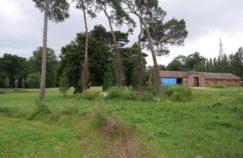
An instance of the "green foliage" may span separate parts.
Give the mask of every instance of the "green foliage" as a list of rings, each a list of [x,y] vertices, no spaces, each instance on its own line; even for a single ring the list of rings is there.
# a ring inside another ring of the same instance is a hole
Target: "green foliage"
[[[57,116],[62,117],[65,115],[68,116],[75,116],[79,115],[79,112],[77,107],[75,106],[69,105],[65,105],[59,108],[58,109],[55,113],[54,111],[54,114],[57,118]]]
[[[57,157],[84,157],[84,149],[80,148],[80,140],[77,136],[81,132],[77,127],[73,128],[66,128],[62,126],[55,124],[50,124],[40,121],[35,121],[23,119],[14,119],[7,117],[0,117],[0,125],[1,123],[0,138],[1,141],[0,146],[0,157],[12,157],[30,157],[41,158],[46,157],[44,158]],[[18,145],[18,142],[22,142],[21,146]]]
[[[172,62],[168,64],[166,68],[167,70],[176,71],[185,71],[187,69],[185,65],[187,60],[187,57],[182,55],[178,55],[180,56],[175,57]]]
[[[28,87],[33,88],[38,88],[40,85],[40,73],[38,72],[37,72],[27,75],[26,84],[27,82]]]
[[[67,76],[63,76],[60,78],[59,87],[59,91],[64,94],[65,97],[67,91],[70,87],[68,81]]]
[[[210,90],[192,90],[193,99],[189,102],[173,102],[169,101],[159,102],[152,102],[130,101],[126,100],[120,101],[114,100],[107,103],[112,112],[123,119],[128,121],[134,123],[141,133],[147,136],[149,140],[157,143],[164,151],[164,153],[169,153],[168,157],[176,157],[179,151],[181,158],[195,157],[200,154],[203,157],[215,157],[216,154],[220,157],[237,157],[237,155],[242,155],[241,149],[242,145],[241,128],[242,123],[240,121],[240,108],[242,111],[241,100],[237,100],[243,97],[236,93],[242,93],[243,89],[241,88],[226,88],[224,89],[218,89],[214,91]],[[217,94],[221,92],[226,92],[224,97]],[[218,147],[218,143],[227,145]],[[230,146],[234,146],[234,148],[228,147]]]
[[[108,97],[106,98],[113,99],[117,99],[117,98],[121,99],[125,99],[132,100],[136,99],[136,95],[134,91],[132,91],[127,88],[125,88],[113,87],[109,89],[108,92]]]
[[[143,72],[145,71],[146,63],[146,59],[144,59],[148,56],[144,53],[141,54],[141,59],[138,59],[138,47],[135,43],[131,48],[125,48],[121,49],[120,53],[121,53],[123,68],[124,73],[125,77],[125,80],[126,86],[131,86],[136,87],[136,84],[138,84],[137,79],[136,81],[137,73],[134,72],[137,71],[138,71],[136,66],[138,65],[136,64],[141,64],[141,69],[143,70],[140,70],[142,74],[139,74],[143,76],[144,75]],[[143,84],[142,82],[141,84]]]
[[[228,57],[230,62],[230,71],[237,75],[241,77],[242,80],[243,78],[243,48],[239,48],[239,49],[236,53],[231,55]]]
[[[197,52],[186,57],[187,56],[179,56],[175,58],[174,59],[166,68],[167,70],[180,71],[186,71],[184,70],[190,71],[192,70],[204,72],[213,72],[228,73],[232,73],[242,78],[243,80],[243,59],[242,61],[243,55],[243,49],[239,47],[239,50],[234,54],[227,56],[226,55],[222,58],[214,58],[206,59],[206,58],[202,56]]]
[[[180,102],[186,101],[190,101],[192,97],[192,93],[190,88],[185,86],[181,86],[177,85],[179,86],[169,86],[163,87],[162,92],[165,96],[169,98],[170,100]]]
[[[215,85],[216,84],[212,84],[211,83],[210,88],[225,88],[223,84],[219,84]]]
[[[100,94],[100,92],[98,91],[89,90],[85,92],[84,91],[81,95],[80,93],[80,98],[86,100],[94,100],[99,98]]]
[[[133,28],[135,26],[135,22],[133,20],[129,15],[130,14],[126,13],[122,6],[122,1],[112,0],[96,0],[96,5],[97,11],[102,11],[110,15],[105,15],[108,16],[107,18],[113,17],[112,22],[116,24],[117,25],[121,25],[126,23],[127,24],[132,25]],[[109,12],[111,13],[108,13]]]
[[[144,151],[152,144],[151,152],[153,156],[146,154],[149,157],[157,157],[162,155],[165,157],[176,157],[179,152],[181,158],[195,157],[226,157],[233,158],[242,156],[242,112],[242,104],[243,100],[242,96],[243,88],[228,88],[211,90],[206,89],[200,90],[192,89],[193,99],[189,102],[177,102],[165,101],[157,102],[134,100],[116,99],[112,99],[108,101],[98,100],[99,101],[79,100],[80,96],[68,94],[66,98],[59,94],[57,90],[47,89],[47,97],[45,106],[51,113],[37,115],[33,120],[26,120],[27,116],[33,115],[33,111],[37,111],[33,100],[38,96],[38,90],[24,90],[20,93],[14,89],[3,89],[7,93],[0,95],[0,122],[1,126],[0,135],[0,149],[5,149],[0,151],[0,157],[7,155],[10,157],[28,157],[32,155],[37,158],[46,157],[103,157],[103,154],[112,152],[114,144],[109,144],[110,142],[119,140],[127,142],[124,138],[128,138],[129,142],[138,142],[144,146],[139,146],[139,152]],[[140,133],[136,139],[130,139],[134,134],[136,137],[136,132]],[[19,147],[19,142],[23,143]],[[91,155],[96,152],[95,156]]]
[[[154,101],[155,99],[154,94],[149,91],[142,91],[140,95],[138,97],[140,100],[145,101]]]
[[[57,83],[57,72],[59,64],[58,59],[57,61],[57,57],[55,54],[54,50],[50,48],[48,48],[47,51],[47,69],[46,83],[46,87],[56,87]],[[41,47],[37,48],[33,53],[33,55],[29,58],[28,63],[28,68],[29,74],[35,73],[37,72],[41,73],[42,55],[43,48]]]
[[[203,68],[205,64],[206,59],[202,56],[201,56],[199,52],[195,52],[194,54],[189,55],[186,59],[185,65],[188,70],[192,70],[203,71]]]
[[[62,53],[60,57],[61,58],[60,65],[58,72],[59,77],[63,76],[67,77],[68,85],[76,88],[76,90],[80,87],[79,83],[80,75],[82,74],[81,65],[83,64],[84,54],[84,47],[85,35],[82,33],[78,34],[75,40],[68,45],[62,48]],[[106,44],[104,39],[102,40],[97,40],[97,39],[91,32],[89,36],[89,62],[90,78],[91,86],[100,86],[102,85],[104,81],[103,82],[105,72],[109,69],[112,62],[112,54],[109,45]],[[104,37],[98,37],[101,38],[106,38]]]
[[[14,83],[15,79],[17,79],[19,80],[26,77],[27,73],[28,73],[27,68],[28,64],[27,63],[27,59],[22,57],[16,56],[18,55],[4,54],[3,57],[0,57],[0,87],[4,88],[5,86],[6,88],[6,81],[7,77],[8,79],[7,83],[8,82],[7,86],[8,88],[12,87],[13,88],[15,84]]]
[[[126,88],[122,88],[114,87],[108,90],[108,96],[105,98],[110,99],[116,99],[133,100],[149,101],[153,101],[155,99],[154,96],[151,92],[147,91],[136,91]]]
[[[131,133],[135,133],[135,126],[131,126],[119,120],[108,110],[103,107],[99,107],[99,108],[94,109],[94,118],[92,123],[93,127],[101,131],[101,134],[111,139],[113,139],[119,137],[125,137],[129,135]]]
[[[61,22],[65,20],[65,19],[69,17],[69,13],[68,13],[70,5],[67,1],[68,0],[49,0],[48,12],[48,16],[49,20],[51,20],[57,23],[57,22]],[[33,0],[33,3],[34,1],[36,7],[42,12],[46,11],[45,10],[45,0]]]
[[[155,135],[158,137],[162,137],[160,138],[167,137],[169,136],[168,130],[167,132],[166,130],[162,128],[158,128],[155,132]]]
[[[156,86],[153,84],[150,85],[146,85],[143,89],[143,90],[148,92],[154,95],[154,96],[159,95],[161,95],[157,93]]]
[[[164,55],[169,53],[169,49],[164,46],[168,45],[172,45],[170,46],[178,45],[178,46],[183,44],[186,37],[187,37],[188,33],[186,29],[186,23],[184,19],[180,20],[174,19],[174,18],[170,20],[165,22],[164,20],[166,15],[166,12],[162,10],[162,8],[158,6],[153,8],[148,11],[147,16],[150,20],[146,23],[148,23],[150,33],[152,37],[156,42],[155,41],[155,46],[157,49],[157,55],[159,56]]]
[[[28,119],[31,119],[29,120],[34,119],[43,118],[49,116],[47,115],[51,114],[51,112],[47,106],[43,104],[44,105],[38,105],[40,104],[36,105],[36,109],[34,111],[29,117]]]
[[[11,116],[16,115],[19,111],[19,109],[15,107],[0,107],[0,114],[6,116]]]
[[[108,69],[105,73],[104,75],[103,90],[106,90],[113,86],[113,80],[114,80],[112,71],[110,70],[112,69]]]

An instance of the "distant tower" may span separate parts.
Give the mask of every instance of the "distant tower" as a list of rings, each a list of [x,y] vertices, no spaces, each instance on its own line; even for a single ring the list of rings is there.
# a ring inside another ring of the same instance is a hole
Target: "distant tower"
[[[221,38],[220,38],[219,51],[219,58],[222,59],[224,59],[222,58],[226,55],[225,54],[223,50],[223,44]]]

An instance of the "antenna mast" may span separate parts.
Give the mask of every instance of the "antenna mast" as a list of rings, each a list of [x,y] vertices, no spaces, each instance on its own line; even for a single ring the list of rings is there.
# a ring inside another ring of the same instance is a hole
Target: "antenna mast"
[[[219,51],[219,58],[222,59],[224,59],[222,58],[226,55],[225,54],[223,50],[223,44],[221,38],[220,38]]]

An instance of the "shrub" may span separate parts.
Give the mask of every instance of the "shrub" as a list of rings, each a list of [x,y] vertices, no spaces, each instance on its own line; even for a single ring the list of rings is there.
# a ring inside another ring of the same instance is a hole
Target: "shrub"
[[[81,99],[88,100],[93,100],[99,98],[99,92],[95,91],[87,91],[85,92],[84,92],[80,95]]]
[[[108,94],[108,98],[112,99],[117,98],[125,98],[125,95],[128,95],[125,93],[128,93],[128,89],[123,88],[113,87],[114,88],[110,88],[108,91],[109,95]]]
[[[139,96],[138,96],[136,91],[131,90],[127,88],[120,88],[114,87],[108,90],[108,97],[106,98],[112,99],[116,99],[114,98],[118,99],[119,97],[119,99],[132,100],[137,100],[141,97]]]
[[[192,96],[191,89],[189,87],[181,86],[167,86],[169,87],[164,87],[162,93],[171,100],[174,101],[190,101]]]
[[[149,101],[154,100],[154,96],[153,93],[145,91],[143,91],[140,98],[141,98],[142,101]]]
[[[114,87],[108,90],[108,97],[106,98],[111,99],[117,99],[134,100],[150,101],[154,100],[154,96],[153,93],[152,93],[148,91],[137,91],[131,90],[127,88],[120,88]]]
[[[215,85],[213,84],[209,86],[211,87],[209,88],[225,88],[224,85],[220,84]]]
[[[153,95],[158,95],[156,88],[156,86],[154,85],[147,85],[149,86],[145,86],[143,89],[143,91],[145,91]]]

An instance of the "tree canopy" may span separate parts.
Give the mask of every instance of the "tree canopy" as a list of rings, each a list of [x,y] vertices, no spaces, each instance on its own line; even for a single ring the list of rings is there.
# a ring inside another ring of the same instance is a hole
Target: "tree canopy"
[[[14,83],[15,79],[22,80],[20,79],[25,78],[28,72],[27,69],[28,68],[27,63],[27,59],[22,57],[16,56],[18,55],[4,54],[2,58],[0,56],[0,87],[4,87],[4,83],[6,78],[10,79],[9,80],[9,87],[14,87]]]
[[[55,54],[54,50],[50,48],[48,48],[47,51],[47,68],[46,72],[47,72],[46,86],[49,87],[54,87],[58,85],[57,75],[57,71],[59,64],[57,57]],[[28,72],[29,74],[36,73],[41,73],[42,55],[42,47],[40,47],[32,53],[34,54],[29,58],[28,63],[29,64],[28,68]]]
[[[47,0],[49,1],[48,6],[48,16],[49,20],[56,22],[62,22],[67,18],[70,16],[69,13],[69,9],[70,5],[67,0]],[[45,0],[33,0],[33,3],[34,1],[36,7],[42,12],[46,11],[45,10]]]

